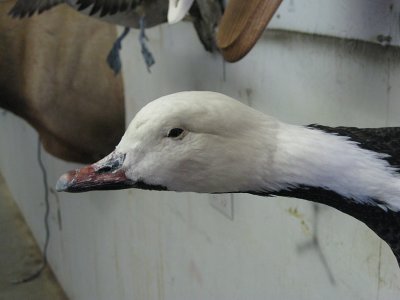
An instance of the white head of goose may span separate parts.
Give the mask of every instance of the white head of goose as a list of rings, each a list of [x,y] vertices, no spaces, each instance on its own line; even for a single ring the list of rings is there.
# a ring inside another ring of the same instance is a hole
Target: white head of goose
[[[277,195],[300,198],[329,205],[362,221],[390,245],[399,262],[400,256],[400,241],[399,237],[400,221],[400,175],[397,168],[400,163],[400,127],[364,129],[342,127],[332,128],[318,125],[300,126],[287,124],[251,108],[227,96],[212,92],[182,92],[160,98],[146,105],[134,118],[116,149],[109,155],[95,164],[64,174],[59,180],[56,187],[58,191],[77,192],[131,188],[206,193],[249,193],[267,196]]]

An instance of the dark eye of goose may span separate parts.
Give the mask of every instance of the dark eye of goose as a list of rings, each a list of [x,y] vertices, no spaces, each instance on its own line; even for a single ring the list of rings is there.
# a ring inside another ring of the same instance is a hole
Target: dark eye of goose
[[[183,134],[184,130],[180,128],[174,128],[172,129],[168,132],[167,137],[176,138]]]

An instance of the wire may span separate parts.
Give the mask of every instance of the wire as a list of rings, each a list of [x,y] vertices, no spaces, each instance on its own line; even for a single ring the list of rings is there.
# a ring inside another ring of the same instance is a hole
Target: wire
[[[50,235],[49,219],[50,211],[49,196],[48,181],[47,172],[42,160],[42,153],[40,136],[38,136],[37,157],[38,163],[41,170],[42,174],[44,189],[45,211],[44,219],[45,235],[45,241],[42,254],[42,263],[40,267],[35,272],[28,276],[17,281],[12,282],[15,284],[19,284],[29,282],[39,277],[48,264],[47,256],[47,252],[49,243]]]
[[[49,243],[50,235],[49,217],[50,213],[49,193],[48,184],[48,179],[47,172],[42,160],[41,151],[41,144],[40,137],[38,137],[38,148],[37,152],[38,162],[42,172],[43,183],[44,187],[45,212],[44,220],[45,232],[45,241],[43,251],[43,264],[47,266],[47,251]]]

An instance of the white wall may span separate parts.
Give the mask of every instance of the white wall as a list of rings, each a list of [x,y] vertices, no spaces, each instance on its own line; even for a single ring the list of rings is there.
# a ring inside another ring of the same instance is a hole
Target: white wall
[[[51,238],[49,252],[52,267],[71,299],[327,299],[398,299],[400,291],[400,272],[390,248],[361,223],[333,209],[321,207],[315,216],[312,204],[302,200],[234,195],[233,221],[210,205],[210,196],[204,195],[128,190],[124,191],[67,194],[51,195]],[[237,64],[225,64],[219,56],[204,52],[190,23],[149,29],[150,47],[157,61],[150,75],[146,72],[137,41],[137,32],[131,33],[123,45],[123,59],[128,121],[146,103],[164,94],[184,90],[213,90],[225,93],[288,122],[299,124],[319,123],[328,125],[375,126],[400,125],[400,60],[395,49],[328,38],[278,32],[267,32],[249,55]],[[36,134],[24,123],[10,114],[0,117],[0,166],[19,205],[39,242],[43,245],[43,189],[36,157]],[[52,187],[63,171],[76,167],[46,155],[45,160]],[[320,244],[321,252],[311,242],[315,233]]]
[[[400,2],[397,0],[382,0],[378,1],[374,0],[337,0],[333,1],[329,0],[285,0],[281,4],[271,23],[269,24],[269,28],[280,29],[346,38],[385,44],[387,41],[380,40],[379,36],[386,37],[390,37],[389,44],[400,46],[400,38],[398,25],[399,21],[398,17],[400,12]]]

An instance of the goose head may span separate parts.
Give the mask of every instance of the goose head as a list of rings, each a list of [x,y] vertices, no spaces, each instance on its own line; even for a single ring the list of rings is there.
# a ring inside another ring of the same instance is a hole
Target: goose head
[[[279,122],[227,96],[212,92],[182,92],[160,98],[148,104],[138,112],[114,151],[97,163],[67,173],[61,176],[57,184],[57,191],[78,192],[96,190],[131,188],[209,193],[253,191],[264,184],[260,182],[271,169],[259,167],[268,163],[274,150],[274,139]]]

